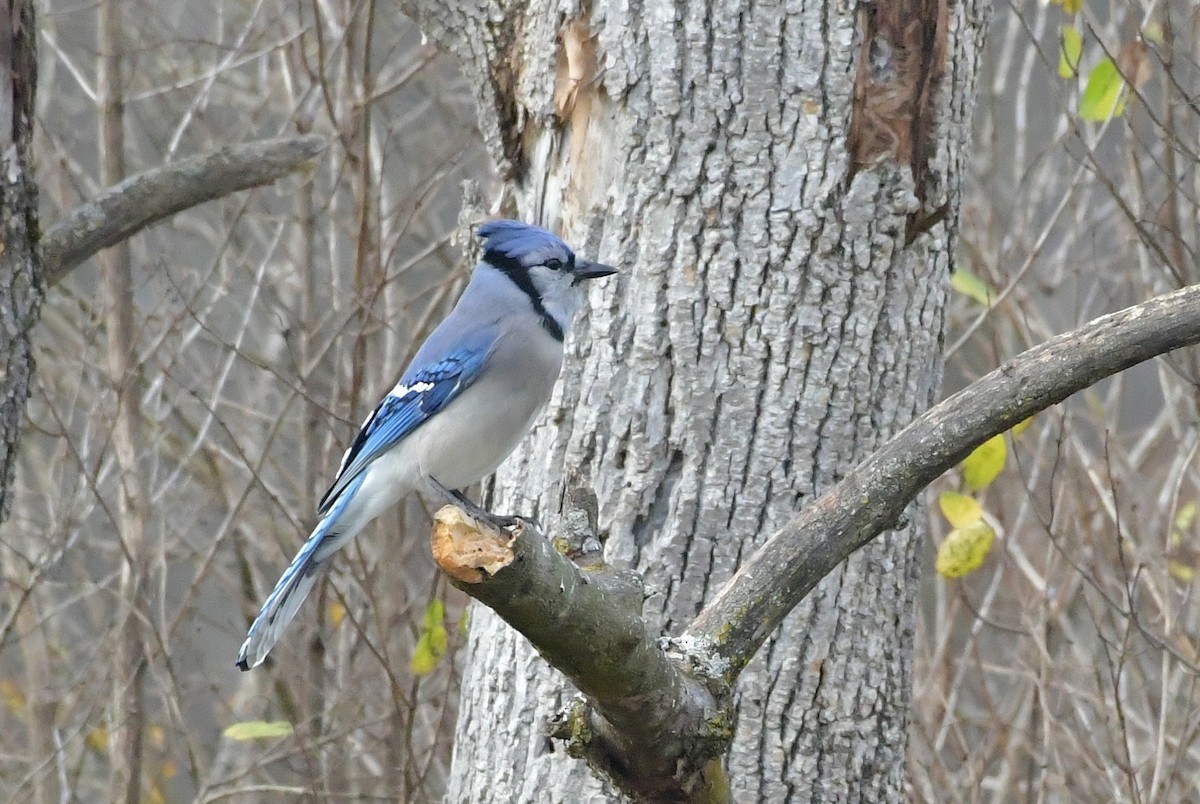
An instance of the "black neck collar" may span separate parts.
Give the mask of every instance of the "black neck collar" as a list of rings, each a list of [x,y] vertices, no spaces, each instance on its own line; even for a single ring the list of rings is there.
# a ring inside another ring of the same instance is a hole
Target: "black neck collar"
[[[556,340],[560,343],[564,341],[564,332],[562,327],[546,309],[530,277],[527,269],[516,259],[496,251],[486,251],[484,257],[485,261],[504,274],[520,289],[526,294],[543,328]]]

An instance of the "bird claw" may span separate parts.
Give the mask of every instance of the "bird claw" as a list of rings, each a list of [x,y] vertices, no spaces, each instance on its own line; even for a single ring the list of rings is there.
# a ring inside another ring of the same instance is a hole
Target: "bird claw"
[[[479,507],[480,515],[471,514],[474,518],[479,519],[496,528],[502,530],[516,527],[524,522],[524,518],[513,515],[501,515],[488,512]]]
[[[526,520],[522,517],[511,515],[502,515],[491,513],[472,501],[459,491],[448,488],[432,477],[427,478],[431,488],[450,504],[460,508],[470,517],[491,527],[498,530],[504,530],[515,527]]]

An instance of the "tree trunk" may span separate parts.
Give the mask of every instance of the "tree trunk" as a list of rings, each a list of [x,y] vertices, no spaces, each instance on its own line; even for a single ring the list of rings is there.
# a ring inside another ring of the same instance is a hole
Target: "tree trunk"
[[[40,316],[44,287],[39,249],[38,190],[34,175],[32,148],[37,68],[37,34],[34,3],[8,3],[0,16],[0,525],[7,519],[11,504],[10,496],[20,437],[25,424],[25,411],[34,377],[34,363],[30,337]],[[57,700],[49,690],[49,656],[40,640],[30,639],[21,644],[26,673],[29,754],[58,771],[63,759],[54,735]],[[18,611],[18,628],[27,634],[35,617],[30,607],[21,605],[32,584],[33,568],[16,551],[0,550],[0,572],[6,580],[5,604],[8,611]],[[34,777],[31,800],[50,803],[61,800],[57,773],[47,772]]]
[[[119,536],[124,557],[120,573],[117,616],[118,643],[112,654],[112,696],[107,717],[109,726],[110,800],[136,804],[142,799],[142,763],[145,722],[145,678],[147,663],[141,609],[148,564],[147,526],[148,510],[143,471],[138,462],[143,449],[142,419],[131,257],[128,241],[122,240],[99,254],[105,303],[106,347],[110,379],[117,392],[117,408],[111,441],[120,471],[118,518]],[[102,186],[114,186],[125,178],[124,97],[122,27],[123,4],[117,0],[102,0],[97,30],[100,178]]]
[[[534,515],[552,528],[568,471],[598,492],[610,561],[644,572],[649,590],[645,615],[666,634],[679,634],[754,545],[932,402],[938,389],[945,299],[969,106],[986,16],[983,2],[941,8],[932,0],[906,0],[878,10],[820,2],[792,8],[736,2],[725,4],[596,4],[590,18],[565,22],[554,5],[413,8],[423,28],[456,52],[477,87],[482,130],[507,177],[517,216],[562,230],[581,253],[621,267],[621,280],[593,290],[590,312],[575,330],[561,387],[540,426],[496,477],[492,509]],[[910,527],[885,536],[853,557],[809,596],[743,674],[738,685],[736,737],[727,765],[737,801],[894,800],[903,797],[913,615],[923,528],[918,514]],[[571,694],[521,637],[484,609],[475,607],[448,800],[453,801],[577,801],[616,798],[579,763],[551,750],[544,723]]]
[[[39,317],[44,292],[37,247],[38,225],[38,194],[33,172],[32,147],[36,74],[36,38],[35,15],[32,3],[10,3],[0,17],[0,169],[0,224],[3,228],[3,247],[0,251],[0,359],[4,360],[0,376],[0,522],[6,520],[10,505],[8,495],[33,374],[33,362],[29,336]]]

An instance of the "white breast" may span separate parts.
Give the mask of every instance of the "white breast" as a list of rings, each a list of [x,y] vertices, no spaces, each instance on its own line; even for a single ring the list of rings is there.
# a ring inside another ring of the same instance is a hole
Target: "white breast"
[[[550,397],[561,367],[562,345],[540,330],[536,331],[509,331],[499,340],[481,377],[433,418],[422,425],[413,435],[416,456],[422,475],[435,477],[442,485],[454,489],[466,488],[492,473],[526,435]]]

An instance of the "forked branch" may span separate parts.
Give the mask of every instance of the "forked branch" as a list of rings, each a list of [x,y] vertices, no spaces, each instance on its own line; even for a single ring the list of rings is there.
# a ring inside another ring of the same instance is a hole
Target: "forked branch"
[[[553,735],[568,739],[568,748],[639,800],[719,801],[729,793],[718,762],[732,738],[728,711],[732,687],[744,667],[783,619],[823,577],[856,550],[896,523],[919,492],[986,440],[1094,383],[1153,357],[1200,342],[1200,286],[1192,286],[1100,318],[1027,351],[923,414],[772,536],[742,566],[678,640],[660,640],[650,634],[641,615],[640,578],[602,566],[599,547],[582,551],[570,525],[553,545],[534,531],[522,529],[508,542],[480,532],[469,522],[454,519],[461,543],[438,557],[447,572],[472,555],[471,539],[482,538],[502,551],[483,571],[456,581],[457,586],[487,605],[526,636],[548,662],[566,674],[588,700],[563,716]],[[443,509],[434,536],[436,546],[450,509]],[[560,552],[597,565],[595,569],[575,565]]]

